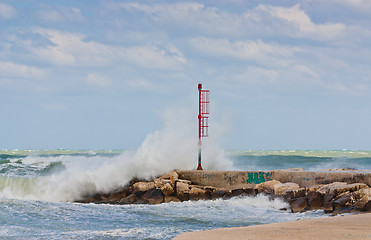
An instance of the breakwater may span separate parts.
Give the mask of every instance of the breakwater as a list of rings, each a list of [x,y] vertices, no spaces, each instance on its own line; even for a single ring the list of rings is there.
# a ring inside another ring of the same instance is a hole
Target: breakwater
[[[152,180],[148,181],[133,179],[129,185],[122,189],[109,193],[102,193],[77,201],[83,203],[134,204],[155,204],[186,201],[207,200],[221,198],[226,199],[238,196],[255,196],[259,194],[269,195],[272,199],[279,198],[289,203],[291,212],[300,212],[321,209],[328,213],[338,214],[348,212],[371,211],[371,190],[370,185],[371,171],[358,171],[345,169],[334,169],[318,172],[306,172],[299,169],[289,169],[263,172],[249,171],[174,171]]]
[[[293,182],[302,187],[305,187],[322,184],[327,184],[335,182],[345,182],[349,184],[354,183],[364,183],[371,187],[371,171],[365,171],[342,169],[330,169],[322,171],[302,171],[302,169],[289,169],[285,170],[261,171],[206,171],[184,170],[175,171],[179,174],[179,178],[188,180],[197,185],[208,186],[231,189],[231,190],[239,188],[252,188],[256,185],[267,181],[276,180],[282,183]]]

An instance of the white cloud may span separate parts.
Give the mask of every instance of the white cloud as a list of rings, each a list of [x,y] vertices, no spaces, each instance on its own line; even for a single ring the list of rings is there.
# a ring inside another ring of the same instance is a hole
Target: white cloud
[[[44,7],[44,9],[40,10],[38,14],[40,18],[44,21],[49,22],[54,22],[75,21],[79,21],[83,19],[83,17],[80,11],[80,9],[72,7],[58,7],[55,9],[53,9],[49,7]]]
[[[170,45],[161,48],[157,46],[141,46],[125,47],[117,45],[108,45],[93,41],[86,41],[86,35],[47,29],[39,28],[34,31],[44,36],[50,40],[53,44],[48,46],[40,47],[36,47],[31,44],[28,47],[33,54],[45,61],[50,62],[56,65],[83,66],[101,66],[109,64],[122,62],[136,65],[142,67],[152,69],[168,69],[170,70],[179,69],[186,61],[180,50],[175,47]]]
[[[281,25],[281,30],[294,37],[302,37],[311,38],[315,39],[322,40],[334,39],[344,34],[346,28],[345,24],[337,23],[315,24],[305,12],[301,8],[300,10],[300,5],[296,5],[290,8],[280,7],[266,5],[262,5],[257,8],[261,11],[267,13],[276,20],[280,20],[279,25]]]
[[[212,55],[222,57],[230,57],[239,59],[243,60],[260,61],[264,61],[269,60],[266,58],[276,58],[276,60],[284,60],[281,58],[289,58],[293,57],[296,52],[301,52],[300,48],[294,47],[282,46],[277,44],[271,43],[265,43],[259,40],[255,41],[248,40],[246,41],[230,41],[227,39],[225,39],[195,38],[190,41],[190,42],[193,47],[199,51]]]
[[[241,82],[246,82],[255,84],[259,83],[260,84],[264,84],[275,83],[279,78],[279,72],[276,70],[258,67],[254,67],[248,66],[246,71],[241,74],[237,75],[237,79]]]
[[[167,26],[172,25],[180,25],[185,30],[189,29],[200,34],[227,35],[231,37],[242,36],[270,36],[285,35],[296,38],[308,38],[318,40],[332,40],[345,34],[346,25],[341,23],[314,23],[308,14],[297,5],[290,7],[280,7],[269,5],[260,5],[255,8],[247,10],[241,13],[232,13],[213,7],[208,7],[199,3],[152,4],[126,3],[115,4],[115,8],[121,8],[130,11],[139,11],[151,17],[153,21]]]
[[[44,77],[45,73],[45,71],[35,67],[26,65],[9,62],[0,61],[0,76],[5,77],[11,77],[32,78],[40,78]]]
[[[87,84],[99,87],[105,87],[111,85],[111,82],[109,78],[98,73],[89,73],[84,79],[84,80]]]
[[[236,14],[232,14],[222,10],[212,7],[206,7],[204,4],[192,2],[183,2],[185,3],[163,4],[150,4],[128,3],[120,3],[110,7],[116,9],[124,9],[128,11],[136,11],[144,13],[153,19],[156,23],[166,25],[164,26],[175,25],[181,25],[183,30],[195,32],[199,31],[203,33],[240,35],[246,33],[250,24],[249,21],[251,20],[249,14],[245,14],[240,15]]]
[[[297,89],[302,89],[308,87],[323,88],[323,82],[319,80],[317,73],[308,66],[302,65],[294,64],[285,67],[273,68],[266,66],[261,67],[251,66],[246,66],[244,71],[236,74],[229,79],[235,79],[236,83],[240,89],[246,89],[253,87],[264,88],[264,91],[274,89],[274,90],[285,91],[292,88]]]
[[[47,88],[49,72],[46,70],[35,67],[17,63],[4,61],[0,61],[0,86],[3,87],[12,89],[18,91],[22,91],[27,90],[25,91],[33,90],[42,91]]]
[[[306,79],[316,79],[318,78],[318,74],[310,68],[308,66],[302,65],[298,64],[300,65],[295,65],[292,67],[292,71],[295,72],[303,78],[304,77]]]
[[[7,20],[14,18],[17,16],[17,12],[16,12],[15,8],[14,8],[10,5],[2,3],[0,3],[0,18]]]
[[[263,64],[258,65],[249,63],[235,64],[218,69],[213,72],[211,78],[217,81],[231,91],[234,91],[242,96],[249,94],[266,95],[264,94],[279,95],[285,93],[310,92],[314,95],[320,95],[367,96],[369,93],[369,81],[365,79],[363,80],[358,77],[360,69],[345,63],[341,65],[335,64],[330,64],[327,59],[323,59],[315,54],[311,55],[308,52],[307,55],[301,55],[294,58],[286,64],[277,66],[269,64]],[[368,73],[363,71],[362,75]]]
[[[181,51],[174,51],[174,48],[172,47],[168,49],[161,49],[157,47],[153,46],[150,47],[146,46],[139,46],[125,49],[121,52],[125,55],[122,56],[129,61],[137,65],[145,68],[154,69],[179,69],[182,64],[186,63],[186,60],[180,52]]]
[[[30,45],[29,48],[34,54],[44,60],[52,63],[58,65],[97,65],[104,64],[108,63],[110,55],[112,54],[112,49],[102,44],[91,41],[89,42],[83,40],[87,37],[85,35],[81,34],[72,33],[49,29],[38,28],[33,31],[44,36],[50,40],[54,44],[49,46],[39,47],[35,47]]]

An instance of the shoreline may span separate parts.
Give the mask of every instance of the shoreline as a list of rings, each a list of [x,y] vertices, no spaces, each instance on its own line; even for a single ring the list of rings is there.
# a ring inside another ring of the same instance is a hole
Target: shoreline
[[[289,222],[284,222],[233,228],[224,228],[204,231],[188,232],[181,234],[172,239],[175,240],[182,240],[207,239],[220,240],[229,239],[233,240],[246,239],[257,239],[261,240],[282,239],[322,240],[354,239],[361,240],[371,239],[371,213],[362,213],[360,214],[320,218],[308,219]]]

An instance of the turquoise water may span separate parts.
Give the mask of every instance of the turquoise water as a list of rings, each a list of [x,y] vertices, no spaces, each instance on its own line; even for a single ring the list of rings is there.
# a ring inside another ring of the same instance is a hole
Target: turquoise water
[[[303,170],[314,171],[320,171],[325,169],[338,168],[352,168],[360,170],[371,170],[371,151],[354,151],[346,150],[330,151],[326,150],[316,151],[298,151],[292,150],[290,151],[239,151],[231,152],[230,154],[233,159],[234,164],[238,169],[247,170],[271,170],[293,168],[303,168]]]
[[[0,236],[9,239],[170,239],[183,232],[190,231],[243,226],[318,217],[326,217],[322,211],[315,211],[295,214],[280,210],[287,204],[278,200],[271,201],[265,196],[235,198],[228,200],[220,200],[174,203],[155,205],[104,205],[71,203],[72,201],[95,192],[109,191],[124,185],[134,176],[147,177],[155,176],[179,166],[183,169],[192,169],[195,164],[186,157],[178,156],[179,160],[167,159],[162,162],[163,155],[143,149],[133,152],[116,150],[102,151],[75,151],[62,149],[49,151],[21,150],[0,150],[0,232]],[[241,151],[218,153],[212,163],[205,152],[204,166],[206,169],[241,170],[268,170],[300,167],[306,170],[321,170],[327,168],[338,168],[347,167],[365,170],[371,169],[371,151],[350,151]]]

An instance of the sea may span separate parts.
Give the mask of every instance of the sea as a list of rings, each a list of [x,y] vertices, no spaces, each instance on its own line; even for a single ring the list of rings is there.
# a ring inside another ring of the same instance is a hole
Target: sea
[[[130,205],[82,204],[73,202],[98,192],[108,192],[123,186],[134,177],[150,179],[174,169],[195,169],[197,164],[197,147],[190,144],[190,148],[176,148],[169,152],[158,146],[151,144],[151,138],[136,151],[122,150],[70,150],[66,149],[50,150],[0,150],[0,239],[154,239],[171,239],[183,232],[255,225],[329,216],[322,211],[311,211],[303,213],[292,213],[288,210],[279,210],[287,207],[287,203],[277,199],[273,200],[263,194],[253,197],[237,197],[227,200],[188,201],[179,203],[172,202],[155,205],[134,204]],[[203,152],[203,169],[218,170],[271,170],[293,168],[320,171],[324,169],[347,167],[362,170],[371,170],[371,151],[329,150],[312,151],[284,150],[273,151],[269,150],[255,151],[251,150],[223,151],[212,148]]]

